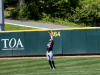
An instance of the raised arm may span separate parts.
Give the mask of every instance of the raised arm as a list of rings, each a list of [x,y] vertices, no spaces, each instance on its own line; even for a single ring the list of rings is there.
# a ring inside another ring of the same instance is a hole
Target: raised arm
[[[53,37],[51,33],[50,37],[51,35],[51,40],[53,40]]]
[[[50,31],[48,32],[51,37],[51,40],[53,40],[52,31]]]

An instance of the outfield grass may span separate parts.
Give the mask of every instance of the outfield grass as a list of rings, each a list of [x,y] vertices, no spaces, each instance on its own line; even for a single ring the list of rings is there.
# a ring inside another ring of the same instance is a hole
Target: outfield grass
[[[0,75],[100,75],[100,58],[98,57],[85,57],[87,58],[83,57],[85,58],[54,58],[56,67],[56,70],[50,70],[48,62],[46,58],[41,58],[35,59],[37,58],[33,59],[32,58],[30,59],[0,59]]]
[[[36,30],[37,28],[25,27],[21,26],[17,26],[9,24],[5,24],[5,31],[9,31],[16,30]]]

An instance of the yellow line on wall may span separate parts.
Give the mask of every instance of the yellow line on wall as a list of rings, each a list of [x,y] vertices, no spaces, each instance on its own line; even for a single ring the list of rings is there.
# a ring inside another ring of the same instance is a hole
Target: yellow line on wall
[[[20,30],[8,31],[0,31],[0,33],[4,33],[17,32],[25,32],[38,31],[48,31],[53,30],[51,31],[56,30],[75,30],[88,29],[100,29],[100,27],[84,27],[82,28],[65,28],[53,29],[43,29],[31,30]]]

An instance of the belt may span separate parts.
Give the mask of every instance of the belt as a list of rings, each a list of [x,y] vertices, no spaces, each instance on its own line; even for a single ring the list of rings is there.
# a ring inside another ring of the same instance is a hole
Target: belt
[[[49,50],[48,53],[51,51],[53,50]]]

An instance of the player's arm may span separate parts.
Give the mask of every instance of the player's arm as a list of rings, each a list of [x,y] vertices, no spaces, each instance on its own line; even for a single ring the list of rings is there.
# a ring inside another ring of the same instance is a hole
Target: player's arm
[[[51,40],[53,40],[52,31],[50,31],[48,32],[51,37]]]
[[[51,40],[53,40],[53,37],[51,33],[50,37],[51,35]]]

